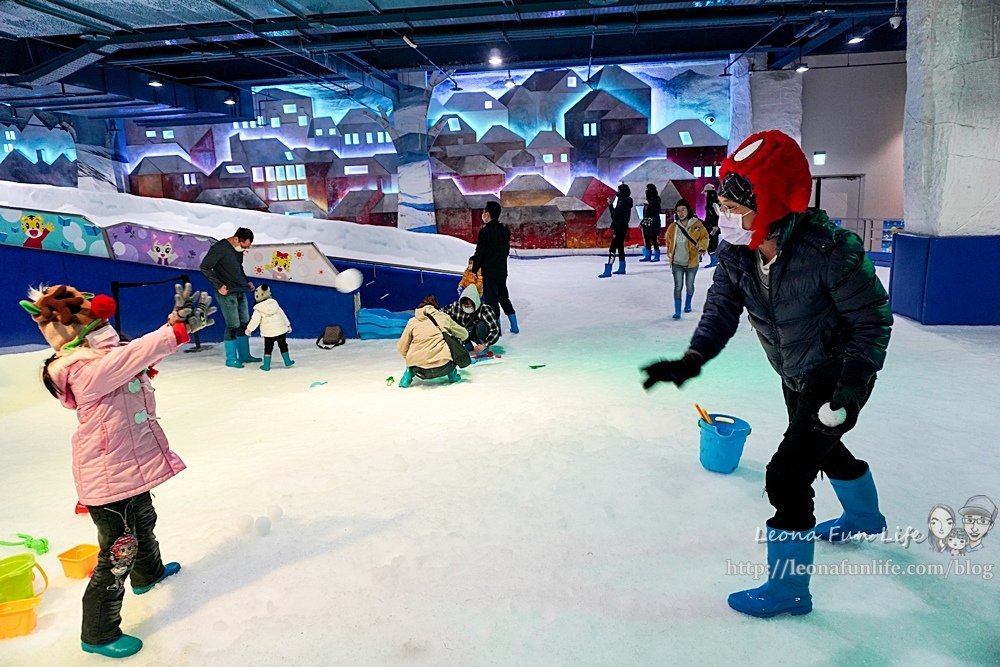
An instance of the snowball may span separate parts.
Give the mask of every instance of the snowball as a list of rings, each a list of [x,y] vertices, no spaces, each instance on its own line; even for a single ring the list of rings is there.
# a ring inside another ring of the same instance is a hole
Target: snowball
[[[818,417],[823,424],[829,427],[835,427],[843,424],[847,416],[847,412],[845,408],[840,408],[834,412],[831,408],[830,403],[826,403],[819,408]]]
[[[243,515],[238,519],[237,524],[238,529],[242,533],[249,533],[253,530],[254,524],[254,520],[252,516],[248,515]]]
[[[262,516],[257,518],[254,524],[257,533],[261,536],[269,534],[271,527],[271,520],[266,516]]]
[[[283,516],[283,511],[281,507],[277,505],[273,505],[268,508],[267,513],[271,520],[275,522],[279,521]]]

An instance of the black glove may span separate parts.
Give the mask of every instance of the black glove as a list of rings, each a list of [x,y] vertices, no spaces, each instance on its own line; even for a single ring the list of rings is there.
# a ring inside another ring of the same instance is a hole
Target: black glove
[[[658,382],[672,382],[679,388],[688,380],[700,374],[700,369],[704,362],[703,357],[697,351],[689,350],[680,360],[663,360],[652,364],[642,369],[648,376],[643,383],[644,389],[649,390]]]
[[[188,332],[192,333],[213,325],[214,321],[209,317],[217,311],[216,307],[211,306],[212,298],[207,292],[197,292],[193,295],[194,299],[194,305],[185,321]]]

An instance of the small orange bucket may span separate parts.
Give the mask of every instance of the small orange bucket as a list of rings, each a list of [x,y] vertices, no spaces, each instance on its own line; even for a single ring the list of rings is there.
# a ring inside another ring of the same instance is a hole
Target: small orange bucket
[[[100,549],[97,545],[82,544],[75,547],[59,555],[58,558],[62,565],[66,578],[83,579],[88,577],[92,573],[96,566]]]
[[[41,600],[41,593],[37,596],[8,602],[0,603],[0,640],[29,634],[37,626],[37,619],[36,608]]]

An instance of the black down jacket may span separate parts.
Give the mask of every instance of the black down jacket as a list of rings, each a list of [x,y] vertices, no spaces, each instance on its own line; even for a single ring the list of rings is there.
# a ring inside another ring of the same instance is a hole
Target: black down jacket
[[[507,276],[507,262],[510,246],[510,231],[498,222],[489,222],[480,229],[477,239],[477,244],[473,260],[472,272],[477,272],[481,269],[484,277],[491,278],[501,278]]]
[[[708,360],[716,356],[735,333],[744,307],[773,367],[789,388],[800,392],[810,379],[834,381],[843,376],[866,379],[882,368],[893,322],[887,295],[857,235],[832,225],[823,211],[812,209],[803,214],[794,214],[781,221],[780,253],[770,270],[770,289],[763,288],[757,276],[755,250],[720,242],[713,284],[709,289],[701,320],[691,340],[691,347]]]

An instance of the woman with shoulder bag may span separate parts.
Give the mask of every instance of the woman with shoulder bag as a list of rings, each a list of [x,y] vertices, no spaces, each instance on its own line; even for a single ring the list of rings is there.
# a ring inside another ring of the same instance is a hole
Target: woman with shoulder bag
[[[688,288],[683,312],[691,312],[695,278],[702,255],[708,250],[709,234],[701,220],[694,216],[687,200],[681,199],[676,203],[674,219],[668,226],[666,232],[667,253],[670,260],[674,283],[674,302],[675,310],[672,319],[681,319],[681,299],[685,281]]]
[[[461,341],[467,340],[469,334],[463,327],[455,323],[449,315],[442,311],[435,297],[429,294],[420,302],[413,316],[407,323],[397,346],[398,351],[404,358],[407,367],[399,382],[399,387],[406,388],[410,386],[414,376],[424,379],[429,379],[447,376],[450,382],[458,382],[460,378],[450,347],[445,339],[444,332],[449,333]]]
[[[657,263],[660,259],[660,249],[658,243],[658,237],[661,227],[660,215],[661,211],[661,199],[654,184],[647,184],[645,194],[646,198],[641,225],[644,242],[643,258],[638,261],[643,262],[651,261]]]

